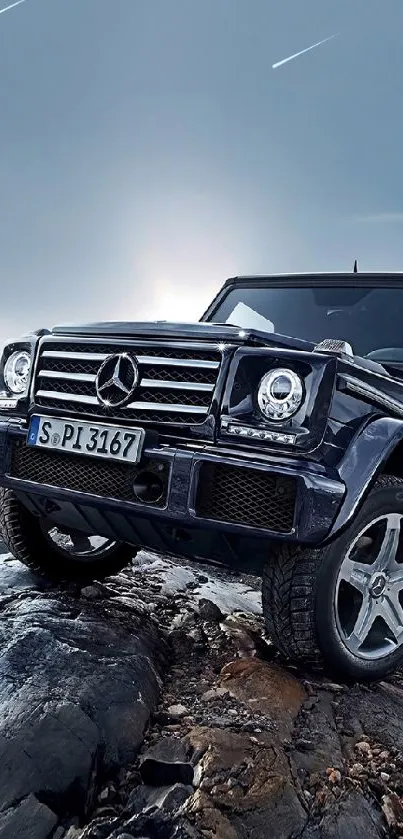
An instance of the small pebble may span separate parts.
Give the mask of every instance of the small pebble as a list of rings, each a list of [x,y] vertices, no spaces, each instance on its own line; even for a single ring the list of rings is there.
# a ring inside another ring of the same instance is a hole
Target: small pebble
[[[188,710],[184,705],[180,704],[176,704],[168,707],[167,711],[170,716],[175,717],[181,717],[185,716],[188,712]]]
[[[363,765],[360,763],[354,763],[350,769],[349,773],[352,777],[356,778],[360,776],[363,773],[364,769]]]
[[[229,692],[227,688],[220,687],[214,688],[207,691],[200,697],[204,701],[209,701],[213,700],[217,698],[221,698],[228,695]]]
[[[224,616],[218,606],[213,602],[205,598],[201,598],[199,602],[199,613],[202,620],[218,622],[222,621]]]
[[[386,783],[390,780],[390,776],[389,774],[385,772],[381,772],[380,775],[381,780],[385,782]]]
[[[344,691],[345,689],[343,686],[337,683],[327,682],[329,683],[325,683],[324,687],[328,690],[336,693],[340,693]]]
[[[371,750],[369,743],[365,741],[360,741],[355,746],[356,750],[362,754],[365,754],[369,756],[369,754]]]

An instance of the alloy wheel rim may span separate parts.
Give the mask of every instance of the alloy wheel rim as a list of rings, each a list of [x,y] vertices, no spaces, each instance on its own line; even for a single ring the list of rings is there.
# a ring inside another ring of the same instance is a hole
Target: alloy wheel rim
[[[403,513],[390,513],[378,517],[363,528],[350,545],[340,566],[335,589],[334,606],[337,629],[344,645],[351,654],[359,658],[373,661],[388,656],[403,645]]]

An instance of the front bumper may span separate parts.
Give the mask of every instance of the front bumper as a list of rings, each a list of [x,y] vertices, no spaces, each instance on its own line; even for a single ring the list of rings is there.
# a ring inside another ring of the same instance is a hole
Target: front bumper
[[[79,456],[33,449],[26,446],[26,428],[11,421],[0,421],[0,485],[13,488],[32,512],[48,516],[57,523],[157,550],[231,561],[251,540],[276,539],[316,545],[325,540],[339,511],[345,492],[344,484],[333,474],[326,474],[323,467],[300,460],[275,456],[265,457],[228,448],[194,444],[179,447],[151,445],[145,447],[141,463],[135,467]],[[142,484],[144,474],[155,476],[164,490],[158,500],[136,500],[132,487]]]

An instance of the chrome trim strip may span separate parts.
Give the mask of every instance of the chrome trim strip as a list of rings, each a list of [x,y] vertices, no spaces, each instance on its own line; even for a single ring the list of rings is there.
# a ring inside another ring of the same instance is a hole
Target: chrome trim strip
[[[105,353],[85,353],[58,351],[51,351],[45,350],[40,354],[39,359],[46,357],[47,358],[61,359],[65,360],[68,359],[88,361],[97,361],[101,362],[105,360],[108,356],[115,353],[103,354]]]
[[[347,390],[371,400],[396,414],[403,417],[403,403],[385,394],[368,384],[356,379],[348,374],[342,374],[340,377],[342,381],[346,384]]]
[[[185,367],[186,368],[198,368],[215,370],[219,368],[221,362],[198,359],[183,359],[141,355],[137,355],[133,347],[133,354],[139,364],[154,365]],[[117,347],[115,351],[108,354],[100,353],[94,353],[66,352],[46,350],[41,354],[40,358],[50,358],[68,360],[97,361],[102,362],[110,355],[115,355],[118,351]]]
[[[166,365],[190,368],[198,368],[215,370],[219,368],[220,362],[196,359],[183,359],[158,357],[134,354],[139,364],[145,364],[150,366],[159,365],[167,366]]]
[[[175,381],[152,379],[142,378],[138,386],[151,389],[154,388],[166,388],[174,390],[197,391],[207,392],[209,393],[214,390],[214,384],[186,382],[182,381]]]
[[[102,407],[95,396],[92,396],[77,394],[64,393],[56,391],[39,390],[35,393],[37,397],[53,399],[69,402],[76,402],[80,404],[97,405],[102,411]]]
[[[130,403],[126,406],[128,409],[161,412],[183,413],[207,415],[209,411],[209,407],[197,406],[191,406],[173,403],[161,405],[161,403],[145,402],[138,401],[136,402]]]
[[[179,404],[164,404],[148,402],[132,402],[121,409],[141,410],[148,411],[180,413],[199,414],[208,415],[209,407],[194,406],[190,406]],[[86,395],[62,393],[55,391],[39,390],[36,395],[37,397],[53,399],[68,402],[75,402],[86,405],[94,405],[98,406],[101,412],[102,408],[96,397]]]
[[[44,369],[38,372],[38,377],[52,378],[57,379],[81,382],[91,383],[95,383],[96,378],[96,374],[88,374],[68,372],[53,371]]]
[[[138,386],[151,389],[165,388],[175,390],[211,392],[214,390],[214,385],[206,383],[196,383],[181,381],[174,381],[142,378]],[[95,384],[96,378],[96,374],[89,374],[66,372],[62,372],[43,369],[38,372],[38,377],[51,378],[72,381],[91,383]]]

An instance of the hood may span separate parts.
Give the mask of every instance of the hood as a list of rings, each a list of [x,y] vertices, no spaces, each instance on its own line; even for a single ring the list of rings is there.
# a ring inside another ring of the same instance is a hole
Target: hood
[[[164,321],[142,322],[118,322],[103,322],[78,325],[62,325],[53,327],[52,334],[58,336],[113,338],[136,338],[140,337],[165,340],[187,340],[256,345],[262,346],[279,347],[309,351],[313,350],[314,344],[302,340],[253,329],[243,330],[236,326],[231,325],[206,322],[186,323],[175,323]]]

